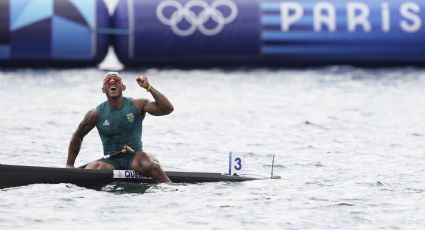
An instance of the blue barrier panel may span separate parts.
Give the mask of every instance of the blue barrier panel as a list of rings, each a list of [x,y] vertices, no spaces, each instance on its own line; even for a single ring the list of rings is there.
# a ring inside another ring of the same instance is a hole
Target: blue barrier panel
[[[97,27],[110,27],[110,18],[106,6],[102,0],[11,0],[0,0],[0,66],[78,66],[98,64],[105,57],[109,43],[109,35],[97,34]]]
[[[312,64],[425,64],[425,1],[421,0],[404,1],[400,0],[383,1],[379,0],[335,0],[327,1],[311,0],[295,1],[273,0],[120,0],[113,17],[113,27],[122,32],[118,35],[114,35],[113,42],[118,58],[127,66],[168,64],[177,65],[222,64],[269,64],[273,65]]]

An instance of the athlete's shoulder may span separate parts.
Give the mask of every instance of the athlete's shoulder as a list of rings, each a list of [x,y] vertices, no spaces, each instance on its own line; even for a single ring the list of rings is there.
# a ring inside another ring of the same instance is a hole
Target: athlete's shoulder
[[[98,113],[97,108],[93,108],[91,109],[86,113],[92,115],[96,115],[97,117]]]
[[[137,109],[141,114],[142,112],[144,107],[149,101],[148,99],[140,98],[138,99],[132,99],[132,103]]]
[[[136,105],[145,105],[148,101],[149,103],[149,100],[144,98],[139,98],[137,99],[132,99],[132,103]]]
[[[98,117],[98,113],[97,109],[94,108],[94,109],[89,110],[86,114],[84,118],[85,123],[86,122],[90,122],[90,123],[94,122],[95,123],[97,121]]]
[[[95,110],[99,111],[98,112],[103,110],[106,106],[107,105],[107,101],[105,101],[101,103],[96,106]]]
[[[94,108],[90,109],[87,113],[88,114],[97,115],[97,113],[98,113],[96,108]]]

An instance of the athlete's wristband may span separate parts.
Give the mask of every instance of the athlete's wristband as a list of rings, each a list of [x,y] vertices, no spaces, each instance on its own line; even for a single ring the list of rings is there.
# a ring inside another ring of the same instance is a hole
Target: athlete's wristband
[[[152,87],[153,86],[149,84],[148,89],[147,87],[147,92],[151,92],[150,91]]]

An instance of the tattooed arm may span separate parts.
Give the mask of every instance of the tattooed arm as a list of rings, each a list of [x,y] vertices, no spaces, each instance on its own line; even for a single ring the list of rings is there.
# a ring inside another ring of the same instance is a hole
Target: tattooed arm
[[[97,113],[96,109],[92,109],[94,110],[91,110],[87,113],[82,121],[79,125],[76,131],[73,135],[70,142],[68,151],[68,155],[66,165],[66,167],[74,167],[74,164],[77,156],[80,150],[83,139],[96,125],[97,119]]]

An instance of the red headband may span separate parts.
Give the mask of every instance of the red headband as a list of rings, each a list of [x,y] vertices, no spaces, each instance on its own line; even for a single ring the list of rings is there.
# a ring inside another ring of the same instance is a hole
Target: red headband
[[[117,75],[108,75],[104,78],[103,83],[104,87],[105,86],[110,84],[110,80],[111,82],[112,80],[116,82],[118,84],[123,84],[121,77],[120,77]]]

